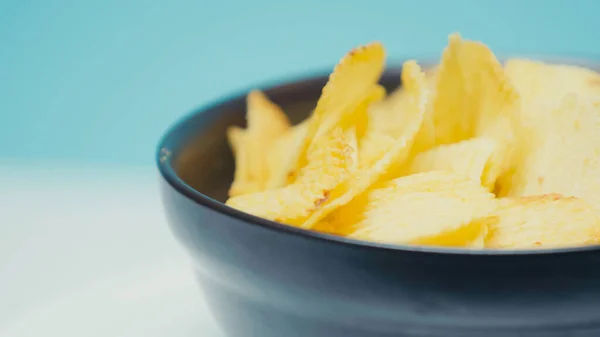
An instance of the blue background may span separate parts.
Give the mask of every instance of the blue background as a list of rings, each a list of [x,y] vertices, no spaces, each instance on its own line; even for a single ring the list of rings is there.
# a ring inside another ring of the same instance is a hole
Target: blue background
[[[0,159],[74,162],[78,163],[152,165],[154,146],[162,132],[177,118],[198,106],[239,89],[332,66],[351,47],[374,40],[386,43],[392,63],[406,57],[439,55],[450,32],[459,31],[466,38],[482,40],[498,53],[545,53],[599,55],[600,1],[536,0],[470,0],[369,1],[315,0],[290,1],[276,0],[198,1],[52,0],[0,0]]]

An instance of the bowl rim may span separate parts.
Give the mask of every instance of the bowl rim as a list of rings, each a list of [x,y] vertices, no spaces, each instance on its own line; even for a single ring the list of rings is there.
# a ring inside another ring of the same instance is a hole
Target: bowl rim
[[[258,88],[266,92],[279,89],[288,85],[301,85],[316,81],[323,81],[327,79],[333,67],[315,71],[305,72],[301,75],[283,76],[276,80],[267,80],[241,90],[232,91],[196,108],[179,118],[169,126],[160,139],[156,151],[156,162],[160,175],[169,185],[172,189],[193,202],[225,216],[244,222],[249,225],[258,226],[290,235],[356,248],[371,250],[451,255],[492,256],[537,256],[600,251],[600,245],[578,246],[571,247],[527,249],[474,249],[385,243],[355,239],[301,228],[272,221],[237,210],[198,191],[189,185],[178,176],[173,167],[173,159],[172,152],[167,145],[177,132],[194,118],[209,110],[217,109],[233,101],[237,101],[244,98],[250,90]],[[537,56],[528,54],[513,54],[498,58],[502,62],[511,57],[518,57],[552,63],[571,64],[577,65],[594,64],[600,67],[600,57],[581,57],[577,55],[564,55],[558,54]],[[425,57],[423,58],[414,58],[423,68],[437,64],[434,58]],[[400,64],[387,65],[384,74],[400,74],[402,61]],[[563,61],[576,61],[566,63]]]

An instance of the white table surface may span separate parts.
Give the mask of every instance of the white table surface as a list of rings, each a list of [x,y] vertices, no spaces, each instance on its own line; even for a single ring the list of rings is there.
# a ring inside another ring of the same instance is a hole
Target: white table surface
[[[0,163],[0,336],[13,337],[59,336],[64,337],[108,336],[112,337],[197,336],[209,337],[221,336],[205,304],[191,272],[189,259],[172,236],[165,221],[158,191],[158,174],[153,168],[89,167]]]

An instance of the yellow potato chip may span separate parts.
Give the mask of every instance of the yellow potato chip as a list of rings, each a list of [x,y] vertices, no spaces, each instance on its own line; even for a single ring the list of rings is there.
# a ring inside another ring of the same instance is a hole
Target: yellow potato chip
[[[308,123],[304,121],[285,132],[273,141],[266,152],[269,176],[266,183],[266,189],[272,189],[282,187],[285,185],[286,179],[294,154],[299,147],[306,134]]]
[[[424,118],[423,126],[418,135],[413,152],[424,151],[436,145],[449,144],[475,137],[485,136],[496,141],[497,147],[491,159],[491,176],[499,176],[509,169],[514,143],[514,124],[520,108],[520,99],[518,93],[508,80],[501,65],[488,47],[479,42],[464,40],[457,33],[449,37],[449,46],[443,51],[442,59],[435,76],[436,82],[433,99]],[[486,182],[487,186],[495,182]]]
[[[299,225],[312,213],[320,208],[323,203],[327,201],[331,190],[357,168],[353,158],[353,152],[357,150],[351,146],[353,140],[348,138],[349,131],[344,133],[339,127],[321,138],[315,147],[307,155],[308,164],[300,172],[296,182],[291,185],[280,188],[230,198],[226,204],[239,210],[267,219],[291,225]]]
[[[290,127],[290,123],[286,115],[280,107],[271,101],[269,99],[262,91],[254,90],[247,95],[247,111],[248,133],[255,133],[266,138],[272,138],[277,136],[288,130]]]
[[[535,122],[535,117],[542,118],[549,112],[557,108],[561,105],[563,97],[573,93],[582,96],[594,95],[600,93],[600,74],[589,69],[570,65],[551,64],[525,59],[509,59],[505,65],[505,73],[522,96],[523,118],[529,119],[519,121],[522,123]]]
[[[409,61],[404,65],[405,71],[403,77],[408,77],[401,90],[397,90],[391,94],[384,100],[376,102],[369,107],[368,112],[368,123],[366,133],[371,134],[385,135],[397,139],[403,136],[406,130],[403,124],[410,123],[412,117],[404,111],[413,108],[417,105],[423,103],[427,98],[422,97],[418,94],[429,92],[423,88],[425,80],[419,66],[413,61]],[[415,83],[417,81],[422,83]]]
[[[513,59],[508,61],[505,68],[508,76],[522,94],[522,112],[517,120],[520,126],[518,157],[515,161],[516,165],[513,172],[500,180],[497,192],[500,196],[515,196],[545,194],[555,192],[587,199],[595,206],[600,206],[600,199],[595,196],[600,186],[596,177],[599,167],[596,163],[600,158],[600,140],[597,136],[598,118],[599,111],[597,104],[600,100],[600,74],[588,69],[574,66],[549,64],[521,59]]]
[[[289,120],[281,108],[269,100],[265,93],[255,90],[249,93],[247,97],[247,129],[242,132],[240,128],[233,127],[228,130],[228,138],[236,159],[236,172],[234,176],[234,181],[229,191],[229,196],[235,196],[265,190],[269,176],[267,158],[265,149],[278,137],[290,128]]]
[[[247,99],[248,110],[247,114],[248,126],[247,132],[248,136],[244,145],[248,147],[250,154],[249,169],[256,178],[262,190],[268,180],[267,161],[266,154],[264,149],[270,145],[272,141],[290,128],[290,123],[287,117],[280,107],[273,103],[261,92],[256,90],[249,93]]]
[[[376,163],[383,155],[391,150],[397,139],[401,137],[402,133],[406,131],[405,124],[410,122],[411,115],[403,113],[404,109],[409,109],[414,103],[415,95],[408,91],[401,88],[394,92],[384,100],[373,100],[372,104],[367,107],[366,114],[367,120],[365,124],[364,136],[360,140],[359,153],[360,167],[368,167]],[[384,98],[380,96],[376,98]]]
[[[499,117],[515,115],[518,111],[518,107],[520,103],[518,94],[507,78],[501,65],[488,47],[479,42],[464,40],[457,34],[452,34],[449,39],[449,45],[443,54],[437,79],[435,95],[432,105],[435,130],[435,144],[448,144],[485,134],[496,122]]]
[[[334,225],[331,223],[323,219],[314,226],[312,230],[323,233],[337,235],[336,229]]]
[[[358,156],[359,160],[359,168],[367,168],[373,165],[388,152],[392,149],[396,142],[396,139],[391,136],[382,133],[370,132],[365,135],[360,141]]]
[[[488,225],[489,233],[486,239],[486,247],[491,248],[553,248],[558,247],[587,245],[600,243],[600,218],[597,213],[586,201],[573,197],[564,197],[558,194],[549,194],[537,196],[499,199],[497,209],[489,216],[479,221]]]
[[[351,163],[352,163],[351,167],[353,172],[357,170],[359,162],[358,157],[358,139],[356,129],[353,127],[345,130],[344,135],[345,139],[348,141],[350,153],[349,152]]]
[[[369,122],[369,116],[368,112],[372,105],[382,100],[386,96],[386,91],[384,87],[380,85],[373,85],[369,90],[368,94],[365,98],[359,105],[354,113],[344,115],[341,120],[336,123],[343,128],[354,127],[356,130],[356,134],[358,139],[362,138],[365,134],[367,130]]]
[[[347,119],[347,115],[355,114],[362,102],[373,94],[372,90],[377,83],[383,71],[385,63],[385,51],[382,44],[376,42],[355,49],[345,55],[335,68],[322,92],[321,96],[313,113],[309,120],[307,133],[300,147],[294,157],[291,174],[289,175],[288,182],[293,182],[296,176],[296,172],[307,164],[307,153],[309,149],[320,137],[339,125],[342,120]]]
[[[240,148],[243,143],[245,135],[245,132],[243,128],[237,126],[233,126],[227,129],[227,139],[229,143],[231,149],[234,155],[238,153]]]
[[[490,159],[496,147],[496,143],[492,140],[483,137],[479,137],[457,143],[437,146],[427,151],[420,153],[408,164],[407,171],[407,175],[422,172],[441,170],[451,171],[464,176],[478,183],[490,181],[495,181],[495,177],[487,177],[486,174],[489,170],[486,169],[490,163]],[[490,188],[494,186],[484,186]]]
[[[494,196],[478,184],[466,178],[448,171],[432,171],[395,179],[369,191],[365,199],[366,205],[362,209],[362,219],[352,225],[356,229],[350,233],[348,237],[379,242],[413,244],[426,244],[444,246],[467,246],[478,241],[485,229],[485,224],[471,224],[472,220],[485,216],[494,209]],[[345,209],[346,213],[353,212],[353,209]]]
[[[250,149],[244,144],[247,138],[246,131],[241,128],[235,126],[229,128],[227,131],[227,135],[230,146],[235,157],[235,166],[234,181],[231,186],[228,195],[233,196],[256,192],[261,190],[262,187],[256,178],[252,176],[249,165],[251,160],[250,155]]]
[[[380,104],[376,104],[371,107],[370,119],[374,121],[376,133],[383,132],[387,134],[394,133],[394,128],[400,128],[402,121],[393,120],[394,116],[388,117],[384,117],[388,110],[400,110],[403,108],[394,108],[394,105],[401,107],[406,105],[411,96],[405,93],[405,87],[401,86],[389,95],[387,99]],[[434,146],[434,127],[433,122],[432,109],[427,109],[423,118],[421,129],[419,132],[419,141],[415,141],[412,152],[417,153],[421,152]],[[437,81],[438,67],[436,66],[424,70],[427,86],[429,90],[429,100],[434,97]],[[379,125],[384,126],[379,128]]]
[[[364,213],[369,203],[369,195],[368,191],[375,189],[382,186],[382,183],[376,183],[367,191],[358,195],[349,202],[335,209],[319,220],[316,223],[312,228],[314,230],[319,230],[322,228],[326,228],[328,233],[344,236],[347,236],[356,230],[356,224],[364,219]]]
[[[439,235],[419,239],[410,243],[416,245],[438,246],[453,247],[461,247],[475,249],[481,249],[485,248],[485,241],[488,231],[487,223],[482,222],[471,222],[453,231],[445,232]]]
[[[424,75],[415,61],[409,61],[404,64],[402,77],[406,92],[410,99],[403,100],[404,104],[393,106],[401,110],[391,112],[402,114],[402,125],[403,129],[394,131],[397,137],[392,148],[383,154],[372,166],[359,170],[334,188],[330,193],[330,197],[301,227],[306,228],[311,228],[329,213],[351,201],[355,197],[366,190],[384,175],[395,165],[403,164],[409,155],[414,137],[420,128],[428,96],[428,92]]]
[[[502,181],[503,190],[498,193],[509,196],[523,196],[556,193],[583,198],[600,210],[600,97],[578,97],[570,93],[564,98],[560,107],[547,113],[545,117],[536,119],[536,127],[528,130],[524,135],[518,158],[518,165],[513,175]]]

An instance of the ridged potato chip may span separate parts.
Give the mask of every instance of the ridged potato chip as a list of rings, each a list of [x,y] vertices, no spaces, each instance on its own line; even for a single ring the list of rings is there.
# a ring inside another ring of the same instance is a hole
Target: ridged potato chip
[[[600,191],[600,167],[598,163],[600,159],[600,139],[597,135],[600,124],[600,85],[600,74],[582,67],[548,64],[528,60],[514,59],[508,61],[506,67],[507,74],[523,96],[523,107],[519,119],[520,128],[517,166],[512,173],[501,180],[497,191],[500,196],[518,196],[557,193],[584,198],[596,207],[600,207],[600,197],[597,196]]]
[[[236,126],[228,128],[227,135],[230,147],[235,157],[235,164],[234,181],[229,191],[229,195],[232,196],[256,192],[261,190],[261,186],[259,180],[253,176],[250,167],[251,156],[250,148],[244,145],[247,137],[246,131],[239,127]]]
[[[239,150],[244,140],[245,134],[245,132],[243,128],[236,126],[232,126],[234,127],[229,127],[227,130],[227,138],[231,149],[235,157],[239,152]]]
[[[451,171],[461,175],[481,184],[482,182],[494,180],[486,176],[489,162],[496,147],[496,142],[490,139],[480,137],[452,144],[442,145],[433,148],[427,151],[419,153],[408,165],[407,170],[407,175],[423,172],[442,170]]]
[[[471,222],[456,230],[445,232],[439,235],[424,238],[415,240],[410,244],[417,245],[449,247],[458,247],[474,249],[480,249],[485,248],[485,239],[488,233],[488,228],[486,223],[480,222]]]
[[[281,188],[248,194],[230,198],[226,204],[239,210],[267,219],[291,225],[299,225],[309,216],[318,209],[328,200],[331,190],[355,170],[357,164],[353,158],[356,149],[351,146],[356,143],[351,130],[343,132],[341,128],[333,129],[328,135],[320,138],[314,149],[309,152],[307,157],[308,163],[299,173],[297,180],[293,184]]]
[[[600,211],[600,97],[578,97],[572,93],[564,97],[561,107],[547,113],[543,118],[536,118],[536,128],[530,128],[521,140],[520,154],[518,158],[518,165],[513,175],[503,181],[501,195],[512,196],[523,196],[556,193],[585,199]]]
[[[529,59],[508,59],[505,65],[505,72],[507,76],[522,96],[523,111],[521,123],[535,123],[535,118],[542,118],[550,111],[554,110],[560,106],[564,97],[569,94],[575,94],[582,96],[597,95],[600,91],[600,74],[591,70],[577,66],[553,64],[530,60]]]
[[[411,123],[412,115],[403,113],[404,110],[409,109],[414,105],[415,96],[413,92],[406,90],[402,87],[391,94],[384,100],[373,100],[372,104],[368,106],[366,113],[367,120],[365,124],[365,131],[364,137],[360,138],[359,155],[360,167],[368,167],[374,165],[383,155],[391,150],[399,138],[401,138],[406,130],[406,125]],[[409,62],[407,68],[414,69],[414,62]]]
[[[373,132],[371,133],[367,133],[360,141],[358,157],[359,159],[359,168],[367,168],[373,165],[388,152],[393,148],[397,140],[391,136],[384,134]]]
[[[271,145],[267,147],[266,156],[267,154],[267,163],[269,176],[266,183],[266,189],[273,189],[285,186],[285,177],[287,176],[294,154],[298,149],[307,132],[308,123],[305,121],[288,130],[274,140]]]
[[[267,183],[267,188],[275,188],[284,186],[294,181],[297,176],[297,170],[291,168],[296,165],[297,156],[299,150],[306,138],[311,119],[311,117],[294,128],[293,133],[289,135],[285,135],[281,141],[277,141],[273,149],[268,155],[270,159],[270,167],[277,167],[273,169]],[[381,100],[386,95],[385,88],[379,85],[373,85],[364,99],[356,108],[353,113],[349,113],[344,115],[339,118],[334,118],[329,121],[332,123],[337,123],[337,126],[347,130],[352,129],[353,139],[358,143],[358,138],[364,135],[367,123],[366,112],[371,103]],[[358,164],[358,153],[354,152],[355,160]],[[311,143],[309,150],[315,145],[315,143]],[[356,143],[354,148],[358,147]]]
[[[254,90],[247,95],[247,103],[248,109],[247,113],[248,131],[250,133],[256,133],[269,138],[275,137],[290,129],[290,123],[286,115],[280,107],[271,101],[269,99],[262,91]]]
[[[414,137],[420,128],[428,96],[428,91],[424,75],[419,66],[413,61],[407,61],[403,67],[402,78],[405,88],[405,93],[410,99],[402,100],[403,104],[396,104],[390,113],[401,114],[402,130],[395,130],[395,142],[391,149],[383,154],[372,166],[359,170],[334,188],[331,192],[329,200],[325,202],[321,208],[314,213],[302,224],[302,228],[311,228],[329,213],[351,201],[355,197],[366,190],[391,170],[394,165],[400,165],[406,161],[410,152]],[[370,122],[367,134],[375,128]]]
[[[316,107],[309,120],[307,133],[292,161],[291,171],[287,178],[288,183],[294,182],[298,171],[307,164],[307,152],[314,142],[318,141],[320,136],[327,133],[333,128],[338,127],[343,120],[353,120],[347,115],[354,115],[361,112],[361,103],[368,99],[378,95],[373,91],[376,86],[385,66],[385,50],[382,44],[375,42],[355,49],[345,55],[335,68],[323,90]]]
[[[385,88],[380,85],[373,85],[369,90],[368,94],[362,102],[358,106],[354,113],[344,115],[338,123],[338,125],[344,128],[355,127],[357,139],[363,138],[367,130],[369,123],[369,116],[368,112],[373,105],[385,98],[386,94]]]
[[[437,77],[435,96],[432,102],[433,119],[435,127],[434,144],[447,144],[490,133],[498,119],[505,116],[512,117],[518,112],[520,102],[518,93],[508,80],[501,65],[488,47],[479,42],[464,40],[457,34],[452,34],[449,39],[449,46],[444,50]]]
[[[497,208],[490,216],[478,221],[488,226],[489,234],[485,241],[486,248],[550,248],[596,244],[600,243],[600,216],[586,201],[573,197],[565,197],[558,194],[548,194],[546,195],[499,199]]]
[[[238,128],[233,127],[228,130],[228,136],[231,147],[236,156],[236,170],[233,183],[229,191],[229,196],[235,196],[265,190],[269,176],[267,158],[264,149],[268,147],[274,140],[290,128],[290,123],[287,117],[280,107],[270,101],[266,95],[260,91],[254,90],[247,95],[247,129],[243,131]]]
[[[425,116],[423,126],[415,142],[415,152],[423,151],[437,145],[449,144],[476,137],[486,137],[497,141],[497,147],[490,161],[488,177],[494,179],[509,170],[513,153],[515,120],[520,108],[520,96],[507,78],[501,65],[488,47],[479,42],[464,40],[457,34],[452,34],[449,39],[449,45],[444,51],[436,75],[436,83],[434,97]],[[494,185],[495,181],[485,181],[486,186]]]
[[[433,171],[400,178],[385,183],[380,187],[369,191],[365,199],[366,206],[356,208],[362,210],[362,219],[352,226],[356,229],[347,235],[352,238],[379,242],[409,244],[424,244],[444,246],[469,246],[470,243],[479,244],[486,230],[483,224],[470,224],[473,220],[489,214],[494,208],[494,196],[478,184],[466,178],[448,171]],[[346,212],[354,212],[355,206],[351,209],[345,209]]]

